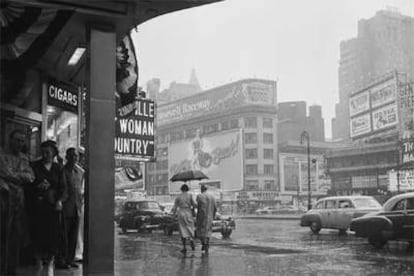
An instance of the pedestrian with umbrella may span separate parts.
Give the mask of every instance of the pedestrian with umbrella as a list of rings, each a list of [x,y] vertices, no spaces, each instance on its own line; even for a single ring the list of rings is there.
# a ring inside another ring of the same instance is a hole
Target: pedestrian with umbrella
[[[190,246],[192,250],[195,250],[194,239],[194,219],[193,215],[196,204],[191,194],[187,192],[190,190],[187,184],[183,184],[180,189],[182,193],[176,197],[172,210],[173,216],[177,215],[178,219],[179,231],[181,238],[183,246],[181,252],[185,254],[187,250],[185,245],[188,239]]]
[[[206,179],[208,178],[205,174],[200,171],[189,170],[177,173],[170,180],[173,182],[177,181],[181,181],[186,182],[180,187],[181,194],[177,196],[174,203],[174,207],[172,209],[172,213],[178,217],[179,231],[181,238],[183,246],[181,252],[185,254],[187,252],[186,245],[188,239],[190,246],[192,250],[195,250],[194,239],[195,235],[194,228],[194,212],[195,214],[194,208],[196,208],[196,203],[193,197],[189,192],[189,187],[186,183],[187,181],[196,180]]]

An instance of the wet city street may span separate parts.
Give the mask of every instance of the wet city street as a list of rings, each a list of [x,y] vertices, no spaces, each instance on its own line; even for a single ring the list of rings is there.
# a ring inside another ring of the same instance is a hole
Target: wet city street
[[[351,232],[346,235],[338,235],[338,231],[323,229],[319,235],[315,235],[307,228],[300,227],[297,220],[263,219],[236,219],[237,227],[229,240],[223,240],[220,234],[214,233],[211,249],[208,255],[201,252],[199,243],[194,252],[190,250],[186,255],[180,254],[181,245],[178,233],[174,233],[172,237],[166,236],[160,231],[142,234],[131,231],[127,234],[121,234],[118,228],[116,229],[115,250],[115,270],[118,275],[412,275],[414,271],[414,256],[412,252],[407,252],[405,243],[390,242],[383,250],[374,250],[365,239],[356,238]]]

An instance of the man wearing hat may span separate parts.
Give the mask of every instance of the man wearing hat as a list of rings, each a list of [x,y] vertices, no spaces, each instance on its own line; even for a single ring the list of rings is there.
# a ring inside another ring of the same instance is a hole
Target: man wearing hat
[[[217,210],[215,200],[211,194],[207,192],[207,186],[203,184],[201,186],[201,194],[198,195],[196,199],[197,205],[196,233],[197,236],[200,240],[202,244],[202,249],[207,253],[209,250],[209,242],[212,232],[212,226],[213,220]]]

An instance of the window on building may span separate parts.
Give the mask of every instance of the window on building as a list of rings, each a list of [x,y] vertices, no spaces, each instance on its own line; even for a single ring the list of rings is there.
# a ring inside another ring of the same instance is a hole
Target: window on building
[[[266,164],[264,166],[264,174],[273,174],[274,172],[274,165]]]
[[[226,130],[230,128],[230,122],[228,121],[224,121],[226,122],[221,122],[221,130]]]
[[[246,159],[256,159],[257,157],[257,149],[255,148],[251,149],[246,149],[245,152]]]
[[[218,123],[213,123],[215,124],[211,124],[209,125],[203,126],[203,133],[205,133],[205,134],[217,132],[219,127],[218,128]]]
[[[258,168],[256,164],[248,164],[250,165],[246,165],[246,175],[257,175],[258,173]]]
[[[267,190],[272,190],[274,187],[274,180],[265,180],[264,183],[264,189]]]
[[[244,119],[244,123],[246,128],[257,128],[257,118],[255,117],[247,117],[245,118]]]
[[[151,172],[155,170],[155,163],[147,163],[147,167],[149,172]]]
[[[157,181],[160,182],[162,181],[163,177],[163,175],[159,174],[157,176]]]
[[[257,134],[255,133],[245,133],[245,142],[246,144],[257,143]]]
[[[263,152],[264,159],[273,159],[273,155],[274,155],[273,149],[264,149]]]
[[[259,185],[258,180],[247,180],[246,183],[246,189],[249,190],[257,190],[259,189]]]
[[[263,127],[266,128],[272,128],[273,126],[273,119],[271,118],[263,118]]]
[[[266,144],[272,144],[273,142],[273,134],[271,133],[264,133],[263,136],[263,142]]]
[[[239,123],[238,119],[232,119],[230,122],[230,127],[231,129],[235,128],[239,128]]]
[[[149,183],[150,184],[155,183],[155,176],[154,175],[150,175],[148,179]]]

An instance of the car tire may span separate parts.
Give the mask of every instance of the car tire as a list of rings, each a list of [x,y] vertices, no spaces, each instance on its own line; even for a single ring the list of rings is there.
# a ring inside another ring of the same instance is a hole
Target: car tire
[[[231,232],[232,234],[232,229],[224,229],[221,231],[222,237],[223,239],[227,239],[230,238]]]
[[[372,236],[368,237],[368,241],[374,248],[378,249],[382,249],[387,242],[387,240],[386,240],[381,237],[377,235],[376,236]]]
[[[310,225],[311,232],[312,231],[314,234],[318,234],[319,233],[321,229],[321,225],[320,222],[316,221],[312,221]]]

